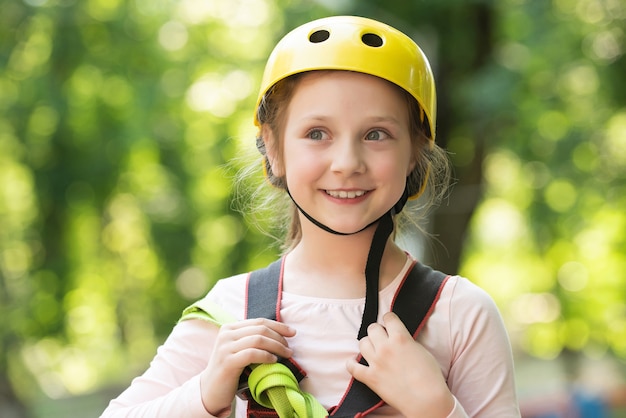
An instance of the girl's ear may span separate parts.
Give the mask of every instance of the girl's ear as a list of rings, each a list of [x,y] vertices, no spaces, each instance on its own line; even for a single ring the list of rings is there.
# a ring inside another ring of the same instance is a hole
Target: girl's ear
[[[263,140],[265,146],[266,152],[266,157],[269,163],[272,172],[271,174],[275,177],[283,177],[285,173],[284,172],[284,168],[280,156],[278,140],[269,126],[265,124],[261,128],[261,136]]]

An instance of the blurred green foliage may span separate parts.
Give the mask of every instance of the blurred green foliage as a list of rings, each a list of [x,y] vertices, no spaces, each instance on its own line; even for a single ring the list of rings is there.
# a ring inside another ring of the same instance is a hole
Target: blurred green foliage
[[[233,172],[224,165],[255,139],[250,114],[263,62],[277,34],[284,31],[279,4],[263,1],[134,1],[92,0],[84,2],[4,1],[1,6],[0,141],[0,245],[2,317],[0,373],[7,375],[16,391],[25,400],[37,395],[36,387],[52,397],[88,392],[107,382],[123,381],[140,371],[187,304],[203,295],[218,278],[259,266],[274,258],[274,251],[261,251],[268,241],[246,227],[238,214],[231,210]]]
[[[1,0],[0,5],[0,312],[0,386],[7,383],[25,403],[42,394],[52,398],[90,392],[106,385],[127,382],[129,377],[141,372],[186,305],[203,295],[217,279],[264,265],[277,254],[270,242],[232,209],[234,165],[227,163],[253,150],[252,110],[264,61],[277,38],[304,21],[332,13],[353,13],[379,18],[415,36],[431,58],[438,77],[440,112],[438,141],[449,148],[460,179],[476,177],[483,182],[471,192],[479,207],[460,211],[470,224],[447,242],[463,248],[459,270],[489,291],[500,305],[517,348],[541,358],[554,358],[564,348],[596,355],[611,353],[626,359],[626,80],[625,35],[626,5],[618,0],[387,1],[211,0]]]
[[[491,77],[472,87],[471,94],[476,98],[489,94],[497,97],[497,108],[487,108],[476,99],[473,107],[492,115],[486,120],[492,133],[490,153],[483,162],[485,196],[473,220],[462,271],[489,290],[504,308],[512,335],[519,348],[542,358],[555,358],[564,348],[594,356],[610,353],[626,359],[626,133],[625,32],[626,6],[623,2],[558,0],[550,2],[519,2],[520,7],[514,8],[499,3],[501,17],[497,37],[500,41],[494,57],[494,66]]]

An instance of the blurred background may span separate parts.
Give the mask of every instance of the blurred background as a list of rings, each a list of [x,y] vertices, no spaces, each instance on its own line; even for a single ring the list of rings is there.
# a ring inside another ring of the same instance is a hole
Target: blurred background
[[[264,62],[278,38],[303,22],[331,14],[358,14],[384,21],[412,36],[425,50],[436,74],[439,101],[437,142],[449,151],[455,167],[455,188],[425,226],[435,238],[419,246],[419,257],[442,271],[463,274],[490,292],[500,308],[514,345],[520,401],[524,417],[626,417],[626,3],[618,0],[455,0],[0,0],[0,416],[4,418],[45,417],[96,417],[135,375],[142,373],[180,315],[182,309],[205,294],[217,279],[262,266],[277,257],[277,247],[233,207],[235,160],[253,149],[252,112]]]

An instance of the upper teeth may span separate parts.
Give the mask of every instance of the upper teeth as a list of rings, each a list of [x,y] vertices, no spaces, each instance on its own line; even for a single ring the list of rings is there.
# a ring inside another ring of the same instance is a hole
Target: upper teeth
[[[335,191],[327,190],[327,193],[332,197],[345,199],[346,198],[352,198],[359,197],[365,194],[367,192],[363,191]]]

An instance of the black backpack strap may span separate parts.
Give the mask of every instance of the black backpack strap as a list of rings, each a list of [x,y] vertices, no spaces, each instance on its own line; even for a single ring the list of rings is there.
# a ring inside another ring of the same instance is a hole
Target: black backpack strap
[[[251,272],[248,278],[246,293],[246,307],[245,318],[266,318],[274,320],[279,320],[280,316],[280,297],[282,282],[281,278],[282,274],[283,258],[275,261],[265,268]]]
[[[392,303],[392,311],[398,315],[415,339],[429,318],[438,299],[444,284],[448,276],[420,263],[416,263],[407,275],[399,287]],[[350,385],[341,402],[331,411],[330,416],[337,418],[351,418],[364,416],[376,409],[384,403],[376,393],[363,383],[352,378]],[[359,355],[359,363],[368,365],[363,357]]]
[[[246,296],[246,305],[245,318],[265,318],[273,320],[280,320],[280,295],[282,292],[282,275],[283,257],[268,266],[250,273],[247,281]],[[251,370],[248,366],[241,375],[238,396],[249,401],[249,405],[254,404],[254,413],[249,412],[249,416],[269,416],[276,411],[265,408],[255,403],[250,394],[247,385],[247,381]],[[294,360],[282,358],[278,361],[288,367],[294,375],[299,382],[307,375],[304,371]]]
[[[415,339],[427,321],[438,299],[444,284],[449,276],[430,267],[417,262],[413,267],[399,288],[403,291],[397,291],[396,296],[392,304],[392,311],[397,314],[411,333]]]

